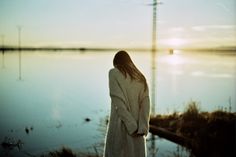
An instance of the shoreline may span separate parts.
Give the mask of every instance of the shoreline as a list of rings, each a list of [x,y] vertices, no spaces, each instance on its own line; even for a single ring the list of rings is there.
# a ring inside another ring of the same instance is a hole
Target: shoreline
[[[220,110],[215,111],[211,112],[200,112],[197,107],[196,103],[192,102],[188,107],[186,111],[182,113],[175,113],[168,115],[158,115],[151,117],[150,124],[156,127],[162,128],[177,136],[181,137],[186,138],[188,143],[184,143],[186,148],[191,151],[189,152],[195,155],[195,157],[207,156],[210,157],[219,156],[219,157],[223,156],[232,157],[236,156],[236,112],[233,113]],[[171,136],[167,134],[166,137]]]

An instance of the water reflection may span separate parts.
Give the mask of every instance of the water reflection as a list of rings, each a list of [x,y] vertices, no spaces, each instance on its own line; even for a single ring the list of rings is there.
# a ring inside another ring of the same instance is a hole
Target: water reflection
[[[167,55],[164,59],[163,57],[164,61],[165,61],[169,64],[173,66],[180,65],[181,64],[185,64],[186,62],[184,58],[182,57],[184,56],[181,56],[175,53],[175,54],[168,56]]]
[[[2,66],[1,66],[3,70],[5,67],[5,61],[4,56],[5,52],[6,51],[2,50]]]
[[[1,130],[0,139],[2,140],[6,136],[19,138],[23,140],[25,144],[23,149],[35,154],[65,145],[75,149],[81,148],[85,150],[92,145],[104,141],[104,136],[100,134],[106,130],[106,120],[101,120],[109,114],[110,104],[110,100],[108,90],[108,72],[112,65],[112,60],[115,52],[106,53],[98,52],[100,53],[88,52],[84,53],[74,52],[27,52],[21,51],[24,55],[24,64],[21,65],[24,70],[24,81],[16,81],[18,74],[18,54],[13,52],[4,53],[5,68],[0,70],[0,126]],[[184,103],[192,99],[202,102],[201,109],[207,111],[215,110],[219,106],[228,107],[229,96],[231,98],[232,110],[235,113],[236,96],[235,86],[236,74],[235,69],[236,67],[235,56],[223,56],[208,54],[200,54],[174,51],[173,56],[163,52],[158,54],[158,69],[157,80],[158,86],[156,113],[161,114],[169,113],[175,110],[179,111],[183,111]],[[147,52],[139,53],[130,53],[139,68],[147,78],[148,83],[150,84],[150,54]],[[164,141],[158,141],[159,154],[164,154],[169,150],[176,150],[176,145]],[[99,127],[102,121],[103,127]]]

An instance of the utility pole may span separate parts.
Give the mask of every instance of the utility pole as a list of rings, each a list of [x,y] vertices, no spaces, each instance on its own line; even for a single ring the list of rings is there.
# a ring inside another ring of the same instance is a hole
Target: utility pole
[[[19,59],[19,80],[23,79],[21,77],[21,31],[22,27],[21,26],[17,26],[18,32],[18,45]]]
[[[151,80],[152,84],[151,88],[152,94],[152,105],[151,112],[154,116],[155,112],[156,98],[156,34],[157,36],[156,27],[156,15],[157,5],[157,1],[155,0],[153,0],[153,11],[152,28],[152,43],[151,54],[152,66],[151,64],[152,68],[152,82]]]
[[[152,28],[152,40],[151,57],[151,65],[152,70],[151,77],[152,75],[151,86],[151,103],[152,101],[151,114],[154,115],[155,115],[156,97],[156,19],[157,1],[155,0],[153,0],[153,11]],[[151,153],[152,157],[156,157],[157,152],[155,140],[155,135],[152,134],[151,137]]]
[[[1,35],[2,45],[2,68],[5,68],[5,64],[4,61],[5,63],[4,58],[4,40],[5,36],[3,35]]]
[[[151,86],[151,95],[152,95],[151,99],[152,105],[151,110],[151,114],[154,115],[157,113],[155,112],[156,106],[156,83],[157,63],[157,28],[157,5],[162,4],[162,2],[157,2],[157,0],[153,0],[153,5],[152,3],[153,8],[153,12],[152,27],[152,46],[151,50],[152,70],[151,77],[152,75]],[[155,135],[152,134],[151,137],[151,151],[152,157],[156,157],[157,151],[155,140]]]

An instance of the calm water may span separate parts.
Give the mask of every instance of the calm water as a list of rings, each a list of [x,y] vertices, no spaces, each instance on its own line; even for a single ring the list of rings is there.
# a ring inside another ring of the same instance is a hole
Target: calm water
[[[33,154],[38,154],[58,148],[64,145],[72,148],[77,151],[85,151],[94,152],[94,146],[101,150],[103,147],[98,145],[103,141],[104,127],[104,119],[109,114],[110,102],[108,87],[108,72],[112,65],[112,60],[115,52],[87,52],[83,53],[79,52],[22,52],[22,80],[19,80],[19,71],[18,52],[8,52],[1,56],[0,65],[0,138],[1,142],[5,136],[20,139],[24,142],[23,151]],[[174,111],[182,112],[189,101],[193,100],[199,102],[201,111],[212,111],[220,108],[225,110],[229,110],[231,105],[231,111],[236,113],[236,55],[226,55],[207,52],[195,53],[197,52],[185,52],[175,51],[174,55],[170,55],[166,52],[159,52],[157,62],[157,100],[156,113],[161,114],[170,113]],[[151,56],[149,52],[130,53],[130,54],[137,66],[145,75],[149,84],[151,76]],[[176,145],[164,140],[158,140],[158,154],[162,156],[168,156],[176,150]],[[11,154],[25,156],[23,152],[12,151]],[[25,128],[30,130],[27,135]],[[1,153],[4,153],[1,147]]]

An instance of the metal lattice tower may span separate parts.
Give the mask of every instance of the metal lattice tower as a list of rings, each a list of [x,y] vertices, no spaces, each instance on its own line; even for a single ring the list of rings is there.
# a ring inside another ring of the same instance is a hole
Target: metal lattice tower
[[[157,2],[157,0],[153,0],[153,5],[152,3],[153,8],[153,12],[152,27],[152,40],[151,57],[152,62],[151,64],[152,68],[152,72],[151,74],[152,78],[151,83],[151,102],[152,102],[151,113],[153,115],[155,115],[156,103],[156,83],[157,63],[157,43],[157,5],[162,4],[162,2]],[[152,157],[156,157],[157,151],[155,140],[155,135],[152,134],[151,137],[151,153]]]

